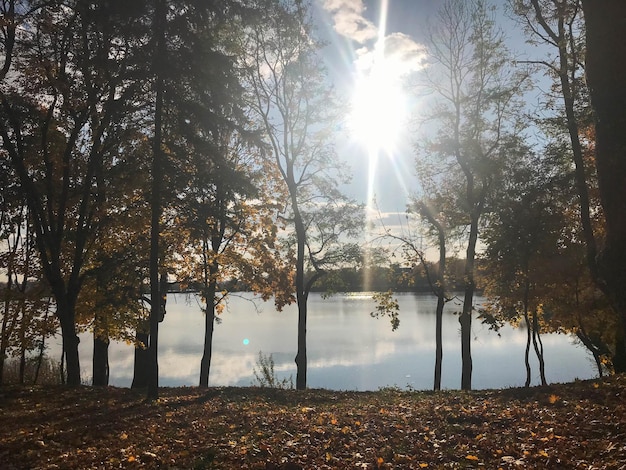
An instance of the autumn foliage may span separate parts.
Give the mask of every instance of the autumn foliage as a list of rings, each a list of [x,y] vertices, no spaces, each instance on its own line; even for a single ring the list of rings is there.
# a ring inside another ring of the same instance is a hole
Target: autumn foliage
[[[372,469],[469,468],[592,468],[619,469],[626,460],[626,376],[618,375],[605,379],[539,388],[468,392],[403,392],[393,388],[374,392],[301,391],[252,388],[163,388],[159,401],[147,403],[142,395],[126,388],[4,388],[0,393],[0,460],[3,469],[57,468],[278,469],[332,469],[357,468]]]

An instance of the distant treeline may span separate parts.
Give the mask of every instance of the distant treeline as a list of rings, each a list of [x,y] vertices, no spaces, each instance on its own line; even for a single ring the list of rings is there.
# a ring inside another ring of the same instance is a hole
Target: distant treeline
[[[328,271],[326,275],[319,279],[312,288],[312,292],[362,292],[367,291],[384,292],[390,290],[397,292],[408,292],[429,293],[433,291],[428,279],[429,272],[434,283],[437,263],[420,264],[412,267],[403,266],[397,263],[386,266],[346,267]],[[450,292],[458,291],[463,289],[463,281],[464,259],[450,258],[447,262],[447,286]],[[220,287],[230,292],[242,292],[251,290],[245,283],[235,279],[223,283]],[[175,283],[170,286],[169,292],[196,292],[201,289],[201,285],[196,283]],[[480,290],[480,282],[477,286]]]

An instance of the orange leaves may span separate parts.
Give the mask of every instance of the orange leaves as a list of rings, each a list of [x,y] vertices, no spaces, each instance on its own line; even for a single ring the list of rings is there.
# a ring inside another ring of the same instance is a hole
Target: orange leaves
[[[551,394],[548,398],[549,403],[551,404],[555,404],[560,401],[561,398],[557,395],[555,394]]]
[[[592,382],[553,386],[546,392],[542,389],[457,393],[354,393],[313,390],[303,392],[228,388],[203,391],[192,388],[163,390],[159,405],[143,403],[131,390],[82,388],[75,390],[58,389],[22,391],[7,389],[0,419],[0,462],[17,468],[33,468],[56,465],[63,468],[219,468],[284,469],[287,461],[291,468],[365,468],[374,469],[409,468],[418,469],[441,468],[443,461],[462,468],[559,468],[590,467],[596,462],[626,462],[626,437],[620,432],[626,425],[626,376],[601,380],[597,389]],[[560,407],[550,403],[551,393],[559,397]]]

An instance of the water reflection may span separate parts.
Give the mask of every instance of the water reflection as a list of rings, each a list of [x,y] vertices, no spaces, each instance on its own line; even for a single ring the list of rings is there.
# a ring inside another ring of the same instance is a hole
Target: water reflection
[[[388,319],[372,319],[369,314],[375,307],[369,295],[339,295],[326,299],[312,293],[309,302],[308,348],[308,387],[344,390],[374,390],[386,386],[412,387],[416,389],[432,388],[434,360],[435,298],[423,295],[398,294],[401,323],[398,331],[392,332]],[[254,379],[253,371],[260,351],[274,358],[276,374],[281,378],[297,375],[294,360],[296,350],[297,308],[291,305],[282,312],[275,311],[272,303],[253,303],[251,295],[231,298],[215,330],[210,385],[250,385]],[[195,296],[168,295],[167,314],[160,328],[159,351],[160,384],[164,386],[197,385],[204,334],[204,319]],[[524,361],[525,332],[508,327],[498,335],[476,321],[473,325],[472,351],[474,363],[473,388],[497,388],[523,385],[525,377]],[[561,382],[594,377],[595,373],[590,355],[582,348],[575,345],[569,336],[555,334],[543,336],[548,382]],[[460,310],[460,304],[449,303],[444,318],[444,350],[442,388],[456,389],[460,386],[460,334],[458,319],[452,312]],[[133,373],[133,349],[130,345],[115,343],[110,346],[111,385],[130,386]],[[85,378],[91,375],[91,337],[85,334],[80,345],[81,362]],[[52,354],[60,354],[60,338],[53,340]],[[539,384],[538,367],[535,360],[533,366],[533,384]]]

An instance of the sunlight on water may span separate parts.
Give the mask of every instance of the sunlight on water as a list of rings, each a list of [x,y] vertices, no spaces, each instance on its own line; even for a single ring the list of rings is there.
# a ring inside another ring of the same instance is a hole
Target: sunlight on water
[[[308,341],[309,387],[343,390],[375,390],[385,386],[411,387],[415,389],[428,389],[432,388],[434,363],[435,297],[424,295],[396,294],[400,305],[400,328],[392,333],[388,319],[374,319],[369,316],[375,305],[369,292],[323,298],[318,294],[311,294],[309,305]],[[271,302],[252,305],[249,295],[245,298],[231,298],[219,324],[215,327],[210,385],[252,385],[259,350],[266,356],[271,354],[275,364],[274,369],[279,378],[296,377],[294,360],[297,340],[297,309],[293,305],[278,313]],[[159,351],[160,383],[164,386],[197,385],[204,338],[204,317],[195,299],[181,294],[168,295],[166,318],[160,328]],[[525,377],[524,361],[525,332],[506,327],[499,336],[474,319],[472,348],[474,363],[473,388],[498,388],[523,385]],[[567,335],[544,335],[547,381],[560,382],[590,378],[596,375],[590,356]],[[444,339],[443,388],[455,389],[460,388],[460,339],[458,317],[450,313],[460,308],[457,304],[449,307],[444,320]],[[133,348],[123,343],[113,343],[110,348],[111,385],[130,386],[133,373]],[[84,378],[91,375],[92,338],[86,334],[81,337],[80,352]],[[60,337],[50,341],[52,357],[60,357]],[[533,361],[533,384],[539,384],[538,365]]]

